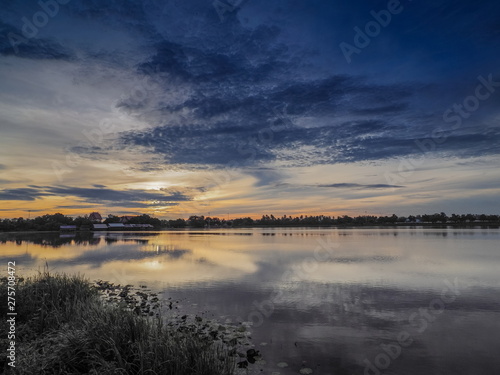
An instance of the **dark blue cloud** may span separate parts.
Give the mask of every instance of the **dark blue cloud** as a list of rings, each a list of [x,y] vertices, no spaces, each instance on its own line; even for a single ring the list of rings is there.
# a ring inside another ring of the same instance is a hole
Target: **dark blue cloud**
[[[325,161],[334,163],[346,159],[338,152],[339,148],[345,149],[358,145],[359,138],[371,134],[384,137],[391,130],[396,130],[393,116],[404,114],[409,105],[408,101],[412,96],[410,88],[399,85],[373,85],[360,78],[341,76],[306,82],[279,83],[278,87],[255,83],[256,93],[237,95],[221,90],[210,95],[204,93],[204,84],[198,85],[198,92],[181,104],[173,107],[159,109],[171,114],[189,109],[191,114],[191,122],[183,124],[171,123],[154,127],[144,131],[123,133],[121,139],[124,146],[149,146],[154,154],[163,156],[168,163],[191,164],[211,164],[222,165],[231,162],[241,165],[251,165],[283,158],[280,151],[285,148],[298,148],[302,146],[314,146],[320,153],[335,145],[336,151]],[[341,121],[335,118],[349,116],[359,120]],[[363,105],[369,108],[368,115],[358,108]],[[388,106],[387,101],[393,102]]]
[[[316,185],[317,187],[328,188],[352,189],[376,189],[397,188],[401,188],[405,186],[396,185],[382,184],[369,184],[347,183],[335,183],[333,184],[320,184]]]
[[[335,189],[362,190],[385,189],[403,188],[406,187],[401,185],[383,184],[370,184],[348,183],[343,183],[321,184],[310,184],[304,185],[298,184],[294,185],[289,183],[280,183],[275,186],[281,187],[314,188],[330,188]]]
[[[132,53],[124,47],[92,49],[93,36],[90,29],[70,30],[70,38],[48,32],[19,47],[19,56],[32,59],[68,59],[85,66],[84,56],[108,66],[109,60],[128,69],[131,76],[148,77],[157,85],[144,96],[125,95],[115,103],[118,109],[148,125],[145,129],[118,133],[114,143],[98,148],[74,147],[75,153],[104,158],[109,150],[139,148],[155,159],[136,165],[137,170],[152,171],[174,164],[195,168],[229,165],[261,167],[278,161],[288,165],[307,165],[384,159],[422,154],[417,141],[428,140],[434,130],[448,125],[442,120],[444,111],[474,93],[478,76],[493,73],[497,82],[500,44],[497,16],[500,6],[495,0],[477,2],[442,0],[424,4],[401,0],[403,12],[391,16],[391,21],[348,64],[339,46],[340,42],[354,43],[355,27],[363,28],[373,17],[371,13],[386,10],[388,1],[327,1],[257,0],[245,2],[221,19],[211,1],[194,0],[189,2],[152,0],[144,1],[73,1],[61,8],[60,19],[54,21],[99,23],[138,46]],[[491,121],[499,115],[497,91],[464,121],[464,126],[450,132],[445,142],[433,145],[431,152],[458,158],[498,154],[499,132]],[[86,200],[137,201],[133,192],[117,192],[98,185],[96,189],[52,188],[45,193],[72,194]],[[12,54],[6,34],[19,31],[20,15],[33,13],[37,6],[13,2],[6,7],[10,15],[2,18],[0,54]],[[262,182],[275,177],[262,174],[256,177]],[[150,200],[163,200],[161,194]]]
[[[231,35],[221,40],[220,27],[211,27],[197,43],[177,35],[171,40],[163,40],[155,45],[155,54],[137,68],[142,73],[161,72],[177,82],[194,85],[191,94],[183,101],[172,103],[163,101],[142,103],[122,101],[119,107],[145,119],[153,112],[156,117],[151,117],[152,128],[144,131],[123,133],[121,137],[122,147],[145,146],[169,164],[200,165],[224,165],[255,166],[278,160],[287,160],[294,164],[305,165],[382,159],[420,154],[416,141],[429,138],[436,127],[443,125],[442,114],[451,103],[432,94],[438,82],[419,82],[418,70],[409,71],[386,83],[373,83],[376,72],[367,71],[365,76],[354,74],[334,74],[335,68],[320,79],[311,74],[315,63],[315,54],[304,55],[302,60],[294,58],[301,50],[281,36],[289,32],[285,23],[271,22],[248,27],[234,22],[224,26]],[[442,3],[420,10],[408,7],[406,15],[411,21],[408,25],[394,17],[393,29],[383,30],[403,43],[405,38],[413,41],[401,51],[412,50],[415,37],[422,44],[432,37],[423,25],[412,34],[409,29],[428,21],[429,13],[436,11],[437,19],[444,17],[446,23],[466,17],[466,13],[457,15],[450,3]],[[477,156],[497,153],[494,147],[485,147],[478,134],[472,137],[457,130],[448,141],[436,147],[437,151],[460,156]],[[358,3],[350,9],[336,4],[316,1],[308,9],[321,19],[320,11],[331,6],[340,7],[345,14],[353,14],[352,22],[368,22],[371,10],[386,3]],[[290,12],[269,4],[262,14],[270,17],[273,12]],[[462,43],[448,32],[447,41],[440,42],[449,49],[448,42]],[[468,22],[470,35],[476,35],[481,27]],[[352,28],[344,19],[339,29],[351,32]],[[162,120],[172,115],[182,116],[182,120]],[[383,56],[389,62],[402,56]],[[262,4],[257,2],[246,6],[255,8]],[[213,46],[213,39],[220,40],[220,46]],[[471,11],[465,4],[460,4],[460,9]],[[427,112],[421,110],[422,102],[426,103]],[[476,9],[476,14],[483,14],[485,9]],[[308,156],[299,154],[306,147]],[[458,140],[462,141],[462,147],[455,147]],[[451,84],[445,80],[444,90]],[[300,16],[288,14],[293,19]],[[495,136],[489,140],[496,143]],[[333,17],[332,12],[323,12]],[[485,8],[494,6],[490,2]],[[381,71],[386,68],[373,67]]]
[[[8,201],[12,200],[25,201],[34,201],[34,200],[45,196],[54,195],[52,193],[33,188],[15,188],[13,189],[0,189],[0,200],[4,200]]]
[[[23,58],[31,59],[70,60],[74,58],[72,51],[68,48],[53,40],[42,38],[25,38],[21,30],[3,22],[0,19],[0,55],[9,56],[15,56]]]
[[[51,187],[46,187],[45,190],[51,194],[59,196],[71,196],[81,198],[89,202],[102,202],[104,201],[125,203],[129,202],[135,204],[141,201],[170,202],[176,202],[189,200],[189,198],[178,192],[174,193],[167,193],[162,190],[155,191],[135,190],[130,189],[126,190],[116,190],[108,188],[86,188],[62,186],[55,186]]]
[[[81,202],[98,204],[101,203],[113,203],[122,207],[139,208],[149,207],[153,206],[176,205],[183,201],[188,201],[190,198],[180,192],[161,190],[156,191],[136,190],[132,189],[122,190],[116,190],[103,187],[85,188],[79,187],[56,186],[35,187],[11,189],[6,189],[0,190],[0,200],[8,200],[31,201],[47,196],[68,197],[77,197]]]

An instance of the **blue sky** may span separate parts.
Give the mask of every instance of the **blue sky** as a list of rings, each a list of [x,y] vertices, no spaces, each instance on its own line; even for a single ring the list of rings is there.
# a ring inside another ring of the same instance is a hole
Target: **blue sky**
[[[448,213],[498,213],[500,122],[500,5],[494,1],[338,1],[262,1],[258,0],[206,1],[42,1],[9,1],[0,12],[0,216],[26,216],[26,210],[80,214],[96,210],[106,213],[147,213],[170,218],[201,214],[240,216],[266,214],[414,214],[444,211]]]

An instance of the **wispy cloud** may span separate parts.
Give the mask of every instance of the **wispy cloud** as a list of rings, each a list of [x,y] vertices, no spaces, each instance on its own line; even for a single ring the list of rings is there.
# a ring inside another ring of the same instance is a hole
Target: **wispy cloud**
[[[162,205],[174,205],[184,201],[188,201],[190,198],[179,192],[167,192],[163,190],[143,190],[133,189],[119,190],[102,187],[87,188],[63,186],[34,186],[29,188],[6,189],[0,190],[0,200],[23,201],[33,201],[47,196],[64,197],[71,197],[76,198],[79,202],[94,203],[114,203],[122,207],[148,207]]]
[[[278,187],[286,187],[309,188],[322,188],[354,190],[364,190],[383,189],[387,189],[404,188],[406,187],[401,185],[381,184],[370,184],[348,183],[343,183],[321,184],[299,184],[283,183],[279,183],[275,185]]]
[[[404,188],[404,186],[397,185],[383,184],[368,184],[346,183],[336,183],[334,184],[329,184],[307,185],[310,186],[315,186],[323,188],[329,188],[350,189],[371,189]]]
[[[13,189],[4,189],[0,190],[0,200],[9,201],[33,201],[37,199],[46,196],[53,195],[55,194],[45,191],[34,188],[15,188]]]

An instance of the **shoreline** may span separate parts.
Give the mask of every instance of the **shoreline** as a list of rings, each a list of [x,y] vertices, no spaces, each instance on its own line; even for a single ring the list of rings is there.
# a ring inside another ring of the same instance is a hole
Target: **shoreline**
[[[166,232],[183,232],[192,231],[222,229],[226,230],[259,228],[262,229],[267,228],[271,229],[282,228],[330,229],[375,229],[388,228],[396,229],[403,228],[407,229],[430,228],[440,229],[455,228],[480,229],[488,228],[495,229],[500,228],[500,222],[472,222],[468,223],[402,223],[380,224],[374,225],[370,224],[364,225],[313,225],[309,226],[305,225],[260,225],[244,226],[208,227],[204,228],[200,227],[171,228],[167,227],[150,230],[76,230],[72,231],[56,230],[10,231],[0,231],[0,234],[27,234],[42,233],[46,234],[53,233],[64,234],[117,233],[143,233]]]

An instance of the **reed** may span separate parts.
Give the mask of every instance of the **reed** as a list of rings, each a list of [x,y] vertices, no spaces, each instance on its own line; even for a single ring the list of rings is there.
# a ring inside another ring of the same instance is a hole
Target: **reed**
[[[150,375],[161,374],[184,375],[225,375],[233,374],[235,370],[235,358],[229,355],[228,348],[215,340],[211,340],[192,327],[179,327],[170,325],[161,317],[145,317],[116,305],[104,303],[97,291],[90,282],[79,275],[54,274],[44,271],[19,283],[16,290],[17,320],[17,361],[14,373],[23,375],[32,374],[127,374]],[[0,299],[6,300],[6,280],[2,280]],[[0,363],[7,369],[5,354],[1,353]]]

